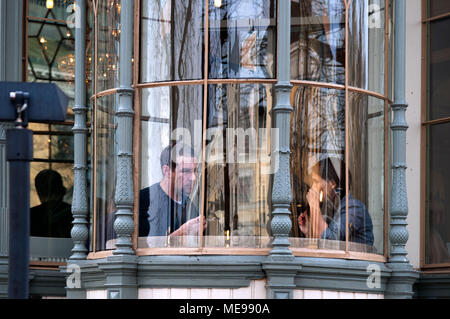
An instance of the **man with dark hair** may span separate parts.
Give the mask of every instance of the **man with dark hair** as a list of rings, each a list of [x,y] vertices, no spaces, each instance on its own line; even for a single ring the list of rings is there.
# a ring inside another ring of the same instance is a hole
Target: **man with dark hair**
[[[345,164],[340,161],[340,174],[338,175],[331,159],[327,158],[318,162],[312,169],[309,179],[311,186],[306,196],[308,204],[308,211],[301,213],[298,219],[300,229],[308,238],[319,238],[333,240],[345,241],[346,235],[346,215],[348,211],[348,227],[349,241],[368,245],[372,246],[374,241],[372,220],[366,206],[361,202],[348,194],[348,210],[346,209],[345,178]],[[333,217],[328,223],[323,215],[323,210],[327,203],[334,207]],[[349,186],[351,182],[351,178],[349,173]]]
[[[30,236],[43,237],[70,238],[73,217],[71,211],[71,205],[62,201],[66,191],[60,174],[53,170],[47,169],[38,173],[35,179],[35,184],[36,190],[41,201],[41,205],[36,206],[30,209]]]
[[[196,162],[194,151],[188,146],[179,144],[177,145],[170,145],[161,152],[160,163],[163,176],[161,181],[140,191],[139,204],[139,236],[167,236],[198,235],[199,229],[199,214],[197,209],[190,202],[189,197],[196,181],[198,164]]]

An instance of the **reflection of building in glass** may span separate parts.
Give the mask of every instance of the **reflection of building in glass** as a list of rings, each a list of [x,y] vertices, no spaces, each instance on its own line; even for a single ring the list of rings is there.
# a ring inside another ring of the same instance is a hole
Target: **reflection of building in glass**
[[[209,72],[209,78],[271,78],[275,76],[275,65],[273,61],[275,53],[275,26],[275,2],[271,1],[256,2],[246,0],[237,2],[231,1],[224,1],[220,7],[210,7],[209,18],[210,57]]]
[[[208,214],[214,216],[218,210],[224,219],[218,222],[225,227],[218,232],[208,234],[212,236],[225,236],[229,230],[232,239],[238,240],[247,236],[266,236],[266,222],[269,211],[267,196],[270,163],[266,161],[265,152],[270,149],[270,141],[264,134],[270,131],[267,126],[270,107],[268,103],[271,93],[265,85],[240,84],[242,85],[221,85],[211,92],[209,129],[220,130],[210,142],[209,148],[218,152],[217,148],[220,144],[223,147],[221,161],[208,163],[207,170],[207,190]]]
[[[292,7],[291,36],[291,56],[295,57],[291,66],[292,78],[302,80],[311,80],[332,83],[344,84],[345,78],[345,7],[343,1],[327,0],[319,1],[301,1],[293,3]]]

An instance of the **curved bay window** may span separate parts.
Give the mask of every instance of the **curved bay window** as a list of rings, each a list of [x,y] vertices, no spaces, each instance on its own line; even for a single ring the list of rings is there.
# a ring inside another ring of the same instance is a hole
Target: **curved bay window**
[[[117,88],[119,84],[119,56],[120,34],[120,20],[121,0],[112,1],[91,1],[92,17],[94,21],[94,31],[91,35],[94,46],[91,59],[96,62],[93,66],[93,89],[95,93],[91,99],[93,106],[93,128],[95,133],[93,137],[93,187],[94,199],[91,204],[95,213],[92,222],[92,232],[91,249],[94,251],[112,249],[115,236],[113,228],[115,208],[114,200],[115,186],[115,173],[116,137],[117,121],[115,116],[118,106]]]
[[[291,102],[293,109],[289,128],[273,128],[272,111],[276,101],[275,88],[277,81],[277,0],[216,1],[144,0],[135,2],[134,67],[135,110],[134,141],[134,247],[139,254],[188,253],[233,253],[268,254],[271,246],[271,197],[273,176],[279,168],[273,166],[280,130],[290,129],[291,142],[292,228],[289,237],[294,254],[314,253],[315,248],[339,257],[350,252],[367,253],[378,261],[387,253],[385,235],[387,196],[388,112],[389,0],[360,1],[328,0],[291,1]],[[114,116],[117,106],[117,87],[119,40],[114,34],[119,28],[120,1],[94,1],[96,28],[96,81],[110,80],[106,86],[95,84],[95,164],[94,251],[113,249],[115,236],[113,231],[116,140],[116,124]],[[110,22],[101,23],[101,11]],[[111,59],[107,66],[101,66],[105,58]]]
[[[275,67],[276,1],[209,1],[200,1],[141,1],[141,13],[140,102],[141,106],[139,218],[138,248],[219,248],[234,247],[255,248],[268,247],[267,223],[270,211],[268,200],[270,168],[270,111],[272,107]],[[165,63],[154,64],[155,58]],[[208,16],[203,15],[208,7]]]
[[[291,180],[293,192],[293,201],[291,206],[293,227],[291,242],[293,249],[314,248],[384,254],[385,248],[384,228],[386,217],[385,210],[387,206],[386,185],[387,167],[386,163],[388,111],[387,66],[389,34],[386,30],[389,19],[385,9],[390,7],[388,1],[364,1],[318,0],[314,1],[292,1],[291,44],[291,75],[294,86],[291,93],[291,102],[294,108],[291,120]]]

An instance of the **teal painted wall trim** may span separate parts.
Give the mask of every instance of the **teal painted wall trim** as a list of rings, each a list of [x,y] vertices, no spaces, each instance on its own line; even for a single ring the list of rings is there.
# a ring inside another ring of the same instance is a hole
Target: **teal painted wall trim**
[[[217,288],[238,288],[250,286],[250,280],[262,279],[265,277],[262,268],[262,260],[266,257],[262,256],[147,256],[139,258],[138,282],[140,288],[174,287]]]
[[[63,274],[68,278],[70,271],[66,268],[70,265],[75,265],[79,266],[80,274],[80,284],[78,287],[70,288],[66,286],[66,295],[68,299],[82,299],[86,298],[86,290],[94,290],[105,289],[106,279],[106,275],[104,271],[99,268],[99,264],[103,263],[107,261],[107,259],[100,259],[98,260],[70,260],[66,267],[60,267]]]
[[[318,258],[297,257],[296,260],[302,265],[302,269],[296,276],[295,281],[296,289],[303,289],[326,290],[350,292],[357,292],[379,294],[385,293],[388,281],[391,275],[391,270],[384,263],[364,261],[340,259]]]
[[[419,278],[416,282],[414,286],[414,298],[427,299],[441,299],[443,298],[450,299],[450,273],[421,273]]]
[[[137,298],[137,288],[235,288],[248,287],[251,280],[264,279],[265,275],[262,269],[262,262],[266,257],[262,256],[137,256],[113,256],[98,260],[70,261],[70,263],[79,265],[81,277],[81,289],[66,289],[68,298],[77,298],[88,290],[102,290],[107,289],[113,293],[112,298],[117,296],[116,292],[122,290],[121,298]],[[61,272],[66,273],[66,267],[62,267]]]
[[[388,290],[393,279],[396,287],[401,287],[398,293],[405,294],[404,287],[398,285],[403,281],[412,286],[408,281],[411,274],[394,272],[386,264],[378,262],[327,258],[297,257],[292,263],[268,262],[266,256],[124,256],[111,256],[100,260],[71,261],[68,263],[80,265],[81,287],[76,289],[66,289],[68,298],[86,298],[86,290],[107,290],[109,298],[135,299],[139,288],[239,288],[248,287],[252,280],[267,280],[268,298],[292,298],[294,289],[304,289],[383,294],[387,298],[396,298],[395,294]],[[446,296],[445,290],[450,286],[450,274],[434,275],[422,275],[420,281],[416,284],[415,295],[422,298],[441,296]],[[379,281],[373,280],[374,269],[378,270]],[[61,272],[65,273],[65,267],[61,267]]]
[[[299,262],[288,262],[276,261],[270,260],[269,256],[269,260],[264,262],[262,266],[267,278],[266,290],[267,294],[267,298],[272,299],[292,299],[294,290],[296,288],[295,279],[296,275],[302,268]]]
[[[54,296],[63,297],[66,295],[65,286],[66,280],[64,274],[56,270],[30,270],[29,279],[30,277],[30,297]]]
[[[106,280],[105,287],[107,291],[107,299],[137,299],[138,295],[137,282],[137,264],[138,256],[133,256],[124,255],[120,256],[109,256],[106,261],[98,264],[100,269],[105,273]]]

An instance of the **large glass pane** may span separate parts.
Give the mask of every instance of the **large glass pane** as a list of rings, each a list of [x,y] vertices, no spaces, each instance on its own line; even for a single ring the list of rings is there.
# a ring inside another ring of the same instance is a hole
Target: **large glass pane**
[[[95,122],[95,131],[96,143],[95,147],[96,173],[95,188],[96,186],[95,199],[96,209],[95,213],[96,237],[95,246],[97,250],[114,249],[112,238],[113,239],[115,235],[113,230],[114,214],[116,210],[114,206],[115,180],[116,126],[115,112],[118,106],[118,95],[109,95],[101,98],[97,99],[97,106]]]
[[[35,159],[45,159],[45,160],[49,159],[50,155],[50,148],[49,146],[51,141],[50,139],[49,132],[47,131],[44,131],[40,132],[33,132],[33,155]]]
[[[228,85],[209,85],[208,90],[208,121],[206,157],[206,224],[204,244],[207,247],[267,247],[270,241],[268,230],[270,226],[269,221],[270,207],[269,180],[271,172],[271,161],[270,156],[272,139],[277,137],[275,130],[271,131],[271,119],[270,114],[273,103],[272,85],[242,84],[230,84]]]
[[[290,238],[293,247],[301,247],[339,249],[345,249],[345,220],[342,226],[342,216],[346,215],[341,203],[345,195],[345,176],[344,172],[345,146],[345,91],[300,86],[294,87],[291,94],[294,110],[291,119],[291,179],[293,194],[293,200],[291,209],[293,226]],[[326,228],[333,222],[332,228],[326,234]]]
[[[71,207],[73,187],[73,135],[71,131],[72,123],[68,126],[61,125],[57,128],[52,125],[30,123],[29,127],[33,132],[33,142],[34,158],[30,165],[30,261],[58,261],[62,262],[70,255],[73,244],[70,233],[72,226],[72,219]],[[75,62],[74,49],[74,30],[67,25],[73,12],[69,10],[74,1],[28,1],[26,46],[27,50],[27,82],[52,82],[57,84],[69,98],[67,121],[73,121],[74,85],[74,66]]]
[[[437,16],[442,14],[449,13],[450,11],[450,2],[447,0],[428,0],[429,2],[429,11],[428,16],[431,17]]]
[[[74,81],[74,43],[70,29],[64,23],[34,22],[29,21],[29,70],[31,79],[54,81]]]
[[[120,20],[121,0],[108,0],[106,1],[99,1],[97,34],[98,34],[97,51],[97,92],[118,87],[119,75],[120,25]]]
[[[428,126],[427,133],[427,138],[428,142],[427,149],[427,179],[426,202],[426,245],[425,260],[427,264],[450,263],[450,212],[448,208],[450,204],[450,171],[447,166],[450,161],[450,123]]]
[[[366,95],[350,93],[349,102],[349,163],[345,162],[345,91],[310,87],[294,87],[291,96],[294,108],[291,120],[291,176],[293,199],[291,210],[293,226],[290,238],[293,247],[319,248],[345,250],[346,230],[349,236],[349,250],[364,252],[383,252],[384,196],[384,101],[370,98]],[[349,193],[346,193],[346,165],[349,170]],[[348,216],[348,227],[345,226]],[[376,242],[374,247],[374,232]]]
[[[202,123],[203,113],[203,85],[187,85],[183,86],[160,87],[142,90],[141,145],[141,187],[139,195],[139,237],[138,244],[139,248],[152,247],[199,247],[199,217],[201,193]]]
[[[189,1],[179,0],[142,0],[141,5],[141,82],[148,82],[199,79],[203,77],[204,27],[204,20],[203,16],[204,0],[193,0]]]
[[[30,16],[39,17],[44,17],[57,20],[61,20],[66,21],[72,15],[72,11],[68,10],[69,6],[71,6],[76,2],[73,0],[28,0],[28,4],[29,8]]]
[[[428,119],[431,120],[437,119],[443,117],[450,117],[450,90],[448,89],[450,86],[450,79],[448,75],[450,72],[450,38],[448,35],[450,28],[450,18],[447,19],[431,22],[429,28],[430,36],[429,61],[429,81],[428,85],[429,91],[429,98]]]
[[[74,164],[64,164],[66,165],[43,162],[33,161],[30,166],[30,184],[32,192],[30,199],[30,236],[35,237],[70,238],[70,233],[72,226],[72,217],[71,208],[73,181],[73,176],[71,168]],[[71,166],[67,170],[67,165]]]
[[[276,0],[263,0],[259,1],[247,0],[236,1],[226,0],[209,0],[209,78],[275,78],[276,54]]]
[[[349,200],[349,239],[352,243],[348,246],[350,250],[383,254],[384,248],[384,144],[384,108],[385,104],[383,100],[378,99],[359,93],[350,93],[349,100],[349,175],[349,189],[350,193]]]
[[[72,228],[72,219],[71,207],[73,187],[73,174],[72,170],[73,164],[60,164],[45,162],[34,161],[30,163],[30,186],[31,190],[30,199],[30,261],[56,261],[63,262],[70,256],[73,245],[70,233]]]
[[[63,198],[63,201],[70,204],[72,203],[73,191],[74,178],[73,177],[73,163],[52,163],[51,168],[56,171],[60,173],[61,177],[62,177],[63,183],[66,189],[66,192]]]
[[[51,125],[50,150],[50,157],[52,160],[63,161],[73,161],[74,155],[74,141],[72,129],[72,126],[60,125]]]
[[[297,80],[305,80],[343,84],[345,83],[345,5],[343,0],[312,0],[302,1],[298,0],[296,1],[291,1],[291,78]]]
[[[349,10],[349,63],[348,67],[349,85],[384,94],[385,54],[385,0],[366,0],[364,1],[352,1]]]
[[[27,53],[27,81],[32,82],[53,82],[57,84],[69,98],[69,104],[67,120],[73,120],[73,115],[72,108],[74,100],[74,79],[75,75],[74,68],[75,63],[74,48],[74,35],[73,30],[68,27],[66,20],[61,19],[66,16],[60,13],[64,12],[69,5],[73,4],[73,1],[67,1],[67,5],[55,1],[54,5],[52,9],[46,9],[46,1],[30,1],[28,8]]]

